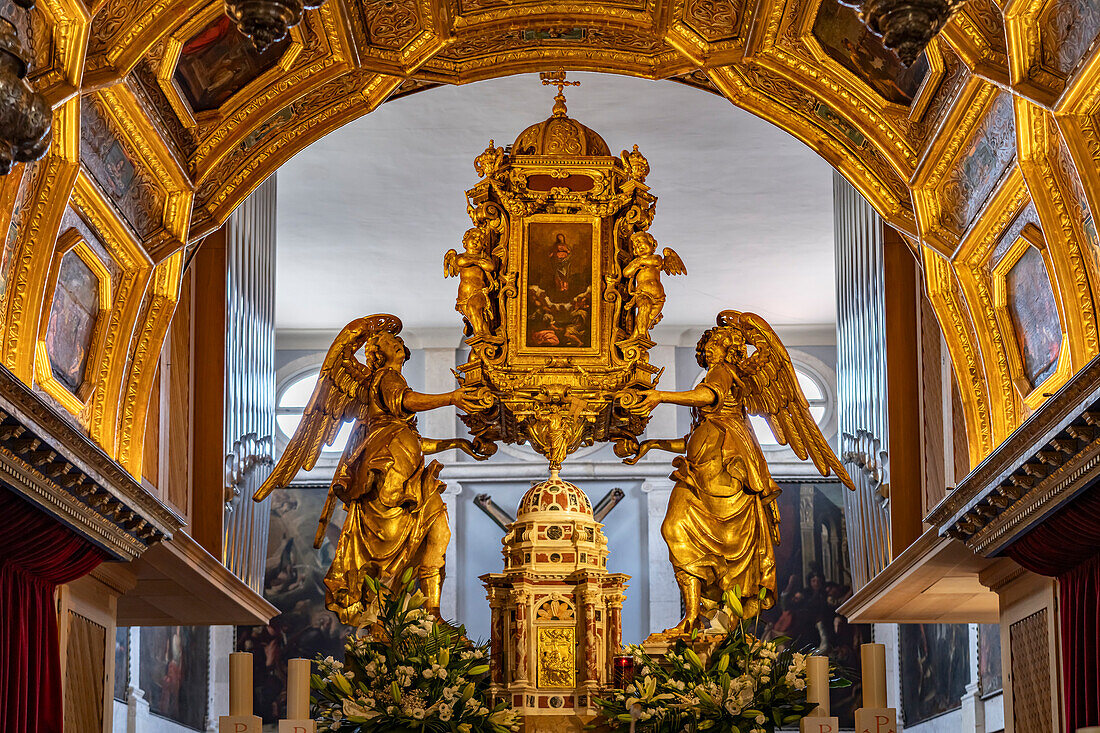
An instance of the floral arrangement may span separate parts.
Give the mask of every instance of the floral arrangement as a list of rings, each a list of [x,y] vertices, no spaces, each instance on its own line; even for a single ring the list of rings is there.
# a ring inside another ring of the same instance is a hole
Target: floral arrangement
[[[614,730],[623,728],[648,733],[707,731],[714,733],[768,733],[796,723],[816,707],[806,701],[806,655],[785,648],[788,637],[765,641],[746,631],[739,592],[727,593],[714,619],[716,629],[700,635],[696,630],[689,639],[678,639],[662,658],[655,659],[638,646],[627,647],[635,662],[635,680],[608,698],[597,700],[602,712],[598,727]],[[830,686],[848,686],[849,681],[836,677]]]
[[[463,627],[452,627],[423,609],[425,598],[416,588],[409,572],[397,586],[392,588],[372,579],[367,582],[374,594],[366,616],[375,618],[371,626],[350,634],[345,644],[345,660],[341,662],[330,657],[318,661],[318,674],[312,675],[313,711],[318,730],[345,733],[370,733],[385,731],[420,731],[464,733],[506,733],[519,730],[519,718],[507,703],[487,704],[486,695],[489,683],[486,647],[467,640]]]

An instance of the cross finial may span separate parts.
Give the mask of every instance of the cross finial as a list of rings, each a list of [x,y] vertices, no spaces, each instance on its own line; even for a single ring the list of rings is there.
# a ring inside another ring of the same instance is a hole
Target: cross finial
[[[565,116],[567,111],[563,89],[568,86],[578,86],[582,83],[579,81],[566,81],[566,71],[560,69],[553,72],[541,72],[540,77],[542,85],[556,86],[558,91],[555,97],[555,103],[553,109],[553,116]]]

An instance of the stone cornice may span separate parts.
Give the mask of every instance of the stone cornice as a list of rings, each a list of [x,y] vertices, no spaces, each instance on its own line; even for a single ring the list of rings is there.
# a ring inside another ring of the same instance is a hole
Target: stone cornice
[[[147,491],[90,439],[62,418],[43,400],[6,369],[0,367],[0,480],[5,484],[120,560],[129,560],[140,556],[150,544],[169,539],[182,525],[182,520]]]
[[[963,540],[972,551],[983,556],[996,556],[1009,544],[1100,476],[1100,360],[1099,356],[1087,364],[1056,393],[1048,399],[981,463],[970,472],[947,497],[929,513],[926,521],[936,526],[940,534]]]

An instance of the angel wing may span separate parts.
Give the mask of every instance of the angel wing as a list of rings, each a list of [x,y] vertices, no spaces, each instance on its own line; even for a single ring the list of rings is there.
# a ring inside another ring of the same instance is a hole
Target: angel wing
[[[687,271],[686,266],[677,253],[669,247],[663,248],[663,261],[662,270],[665,274],[672,275],[686,275]]]
[[[460,274],[457,264],[458,252],[454,249],[450,249],[445,253],[443,261],[444,267],[444,276],[448,278],[457,276]]]
[[[348,420],[360,420],[366,418],[367,400],[359,395],[368,388],[372,370],[358,360],[355,355],[371,335],[383,329],[397,334],[401,327],[400,321],[394,316],[382,314],[357,319],[346,325],[329,348],[319,374],[316,386],[303,413],[303,417],[274,469],[254,495],[254,500],[261,501],[275,489],[286,487],[299,471],[312,469],[325,445],[331,445],[344,422]]]
[[[779,443],[790,446],[801,460],[810,459],[823,476],[831,472],[850,489],[855,489],[852,480],[829,446],[809,410],[809,406],[800,386],[790,356],[777,335],[767,322],[757,314],[723,310],[717,320],[719,326],[731,326],[741,331],[747,344],[754,346],[755,350],[741,365],[740,370],[749,388],[744,398],[746,409],[752,414],[764,417]]]

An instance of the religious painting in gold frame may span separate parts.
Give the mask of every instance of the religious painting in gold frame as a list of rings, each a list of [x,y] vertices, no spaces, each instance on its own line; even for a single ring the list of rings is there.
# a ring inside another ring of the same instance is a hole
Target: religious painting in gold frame
[[[522,222],[522,254],[519,265],[520,282],[519,353],[528,356],[600,356],[603,339],[601,317],[601,221],[598,217],[554,214],[539,214],[526,217]]]

